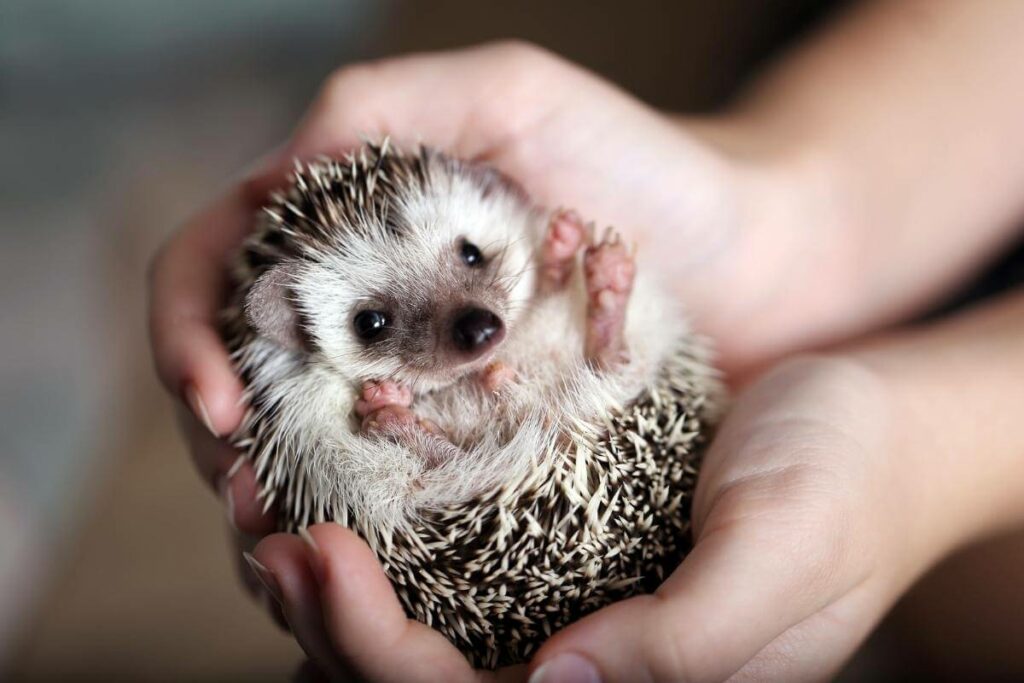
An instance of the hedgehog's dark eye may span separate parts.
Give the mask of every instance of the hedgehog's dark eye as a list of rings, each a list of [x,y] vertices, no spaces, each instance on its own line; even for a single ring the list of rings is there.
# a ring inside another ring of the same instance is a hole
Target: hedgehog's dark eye
[[[384,331],[390,321],[387,314],[381,311],[369,310],[365,310],[357,313],[354,319],[354,327],[357,334],[361,339],[368,341],[375,339]]]
[[[484,264],[484,258],[480,249],[475,245],[467,241],[463,241],[460,248],[460,254],[461,258],[465,264],[471,267],[478,267]]]

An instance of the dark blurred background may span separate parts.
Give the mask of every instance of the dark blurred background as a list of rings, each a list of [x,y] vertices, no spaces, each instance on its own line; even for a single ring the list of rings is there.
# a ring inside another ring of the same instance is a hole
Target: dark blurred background
[[[3,280],[0,337],[0,676],[18,680],[287,680],[302,658],[298,647],[246,598],[235,579],[220,506],[194,473],[174,430],[171,408],[151,372],[144,323],[146,261],[163,238],[263,152],[281,142],[330,70],[349,61],[415,50],[446,48],[513,36],[534,41],[595,70],[660,108],[694,112],[718,108],[768,58],[821,18],[835,4],[818,0],[746,0],[635,2],[525,2],[322,0],[219,2],[208,0],[5,0],[0,8],[0,268]]]

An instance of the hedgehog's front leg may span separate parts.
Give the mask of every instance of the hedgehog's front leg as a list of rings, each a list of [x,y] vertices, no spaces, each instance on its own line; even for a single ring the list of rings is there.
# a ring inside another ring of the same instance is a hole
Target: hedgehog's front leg
[[[589,244],[584,253],[584,277],[588,300],[585,340],[585,357],[599,367],[606,367],[612,364],[628,361],[628,350],[624,334],[627,307],[632,290],[636,270],[634,255],[622,242],[618,234],[609,227],[600,242]]]
[[[577,214],[570,210],[558,210],[551,217],[541,252],[541,271],[540,276],[541,290],[551,292],[561,290],[570,280],[577,258],[577,254],[585,240],[587,228]]]
[[[432,422],[418,417],[410,408],[412,401],[412,391],[406,386],[390,380],[378,381],[369,380],[363,383],[361,394],[355,405],[356,414],[362,419],[361,428],[365,433],[395,433],[415,428],[422,428],[432,433],[440,434],[441,430]]]

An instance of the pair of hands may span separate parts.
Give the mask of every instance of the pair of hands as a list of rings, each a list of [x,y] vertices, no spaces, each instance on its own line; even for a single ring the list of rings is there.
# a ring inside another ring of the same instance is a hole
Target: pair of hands
[[[305,539],[273,532],[273,517],[261,510],[254,471],[223,440],[239,423],[241,389],[216,330],[228,260],[269,190],[284,183],[292,159],[345,152],[365,137],[389,133],[399,145],[424,141],[453,154],[490,163],[513,178],[540,204],[572,206],[636,238],[644,265],[661,270],[692,314],[697,328],[717,341],[723,365],[734,378],[780,354],[832,334],[843,322],[842,299],[828,273],[829,230],[806,214],[800,174],[782,162],[742,151],[742,138],[704,123],[676,123],[591,75],[535,48],[506,43],[452,53],[409,57],[343,69],[332,76],[291,141],[244,181],[172,237],[154,261],[151,276],[151,334],[157,369],[168,390],[182,401],[181,421],[198,470],[224,499],[231,523],[240,535],[265,536],[256,547],[247,580],[256,577],[307,653],[326,673],[380,680],[523,679],[529,671],[541,681],[628,680],[821,679],[837,670],[913,578],[932,562],[944,544],[914,525],[933,497],[916,474],[914,458],[895,457],[906,445],[899,409],[885,378],[853,354],[800,358],[778,365],[742,390],[707,455],[693,507],[695,550],[657,592],[609,606],[552,636],[529,665],[494,673],[474,672],[452,646],[434,630],[406,618],[371,550],[349,531],[333,524],[312,526]]]

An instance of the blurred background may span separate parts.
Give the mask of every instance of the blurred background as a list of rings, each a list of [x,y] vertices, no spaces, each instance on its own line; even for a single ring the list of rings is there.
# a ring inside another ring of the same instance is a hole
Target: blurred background
[[[513,36],[537,42],[610,78],[656,107],[691,112],[720,107],[765,60],[836,8],[820,0],[765,0],[487,3],[468,0],[256,0],[225,2],[210,0],[5,0],[0,8],[0,331],[0,679],[24,681],[77,680],[288,680],[303,658],[297,646],[246,597],[236,578],[220,505],[195,474],[174,429],[170,403],[151,371],[145,332],[145,266],[156,247],[185,217],[227,185],[247,164],[285,137],[327,73],[346,62],[414,50],[446,48]],[[870,677],[871,659],[860,658],[845,675],[850,679]]]

